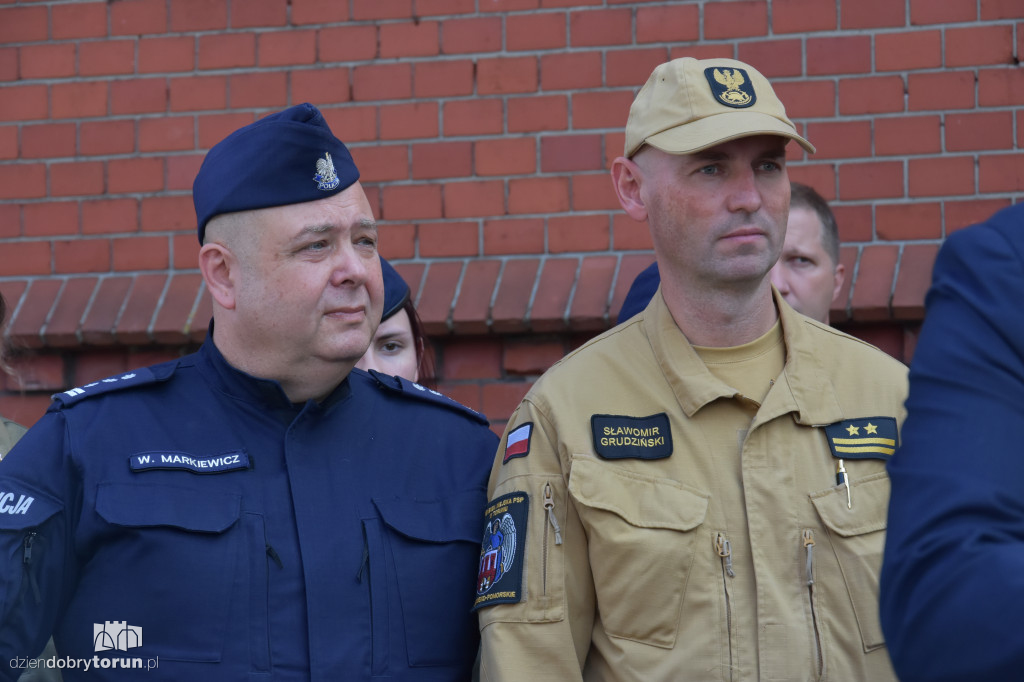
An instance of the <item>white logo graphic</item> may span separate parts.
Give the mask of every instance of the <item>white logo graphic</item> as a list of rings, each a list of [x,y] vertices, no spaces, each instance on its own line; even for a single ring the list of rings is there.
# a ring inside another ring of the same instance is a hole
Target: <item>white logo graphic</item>
[[[126,625],[126,621],[107,621],[102,624],[94,623],[94,651],[120,650],[124,651],[142,646],[142,627]]]
[[[325,152],[325,158],[318,159],[316,163],[316,172],[314,179],[318,184],[318,189],[326,191],[333,190],[339,186],[340,180],[337,174],[330,154]]]

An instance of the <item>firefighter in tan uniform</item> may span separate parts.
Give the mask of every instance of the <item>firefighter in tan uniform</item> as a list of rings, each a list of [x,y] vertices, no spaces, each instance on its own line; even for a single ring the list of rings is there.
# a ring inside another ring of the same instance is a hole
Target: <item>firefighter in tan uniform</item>
[[[492,471],[475,602],[482,630],[482,681],[887,680],[894,679],[878,620],[877,595],[889,489],[885,466],[897,445],[906,388],[906,367],[875,348],[793,311],[771,286],[768,274],[783,244],[789,198],[785,145],[792,139],[810,153],[814,146],[798,135],[767,81],[754,68],[737,61],[678,59],[657,68],[634,102],[627,125],[625,155],[613,162],[613,180],[621,205],[632,218],[649,222],[663,283],[644,312],[588,343],[558,363],[538,381],[510,420]]]

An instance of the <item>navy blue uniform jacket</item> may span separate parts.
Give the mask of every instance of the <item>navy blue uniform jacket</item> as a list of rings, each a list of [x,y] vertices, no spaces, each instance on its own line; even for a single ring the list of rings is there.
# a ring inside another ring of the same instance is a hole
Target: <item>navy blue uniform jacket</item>
[[[901,680],[1010,680],[1024,677],[1024,638],[1021,634],[1024,574],[1024,360],[1024,204],[1002,210],[985,223],[953,233],[940,249],[926,301],[926,316],[911,365],[908,410],[900,448],[888,465],[892,488],[881,588],[881,621],[892,660]]]
[[[470,611],[480,548],[486,481],[498,442],[481,415],[406,381],[356,370],[322,403],[290,404],[277,382],[256,379],[229,366],[209,339],[197,354],[63,393],[0,466],[0,680],[16,678],[9,660],[37,655],[53,632],[60,658],[78,661],[64,670],[64,680],[374,680],[468,680],[478,641],[476,621]],[[150,670],[112,668],[134,659]]]

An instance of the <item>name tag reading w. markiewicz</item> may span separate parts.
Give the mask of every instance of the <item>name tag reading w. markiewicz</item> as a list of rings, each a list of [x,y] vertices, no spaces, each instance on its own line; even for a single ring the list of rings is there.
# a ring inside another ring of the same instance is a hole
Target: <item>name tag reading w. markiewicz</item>
[[[130,457],[130,469],[135,472],[142,472],[152,470],[182,470],[198,474],[211,474],[250,468],[250,459],[248,453],[240,450],[212,455],[197,456],[179,452],[156,451],[137,454]]]
[[[665,413],[642,417],[636,417],[621,415],[592,415],[591,421],[594,450],[600,456],[607,459],[644,459],[649,460],[667,458],[672,454],[673,448],[669,420]]]

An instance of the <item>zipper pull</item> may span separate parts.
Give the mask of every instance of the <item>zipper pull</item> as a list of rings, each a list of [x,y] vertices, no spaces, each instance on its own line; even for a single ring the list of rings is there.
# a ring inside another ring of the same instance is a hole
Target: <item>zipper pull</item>
[[[731,547],[731,543],[725,536],[719,533],[716,538],[716,550],[719,557],[722,558],[726,573],[731,578],[736,576],[732,568]]]
[[[807,585],[810,586],[814,584],[813,569],[813,556],[814,540],[813,531],[806,528],[803,532],[803,544],[806,550],[806,564],[805,568],[807,579]]]
[[[25,538],[23,542],[23,563],[25,567],[25,573],[28,578],[30,587],[32,588],[34,598],[37,605],[41,603],[41,593],[33,571],[31,567],[32,561],[32,548],[36,532],[32,530]]]
[[[555,517],[554,510],[554,503],[550,481],[545,484],[544,493],[544,506],[549,521],[554,530],[555,536],[555,545],[562,545],[562,540],[559,526]]]
[[[269,543],[265,543],[266,545],[266,552],[269,557],[276,563],[279,569],[283,569],[283,564],[278,553],[276,551]]]

